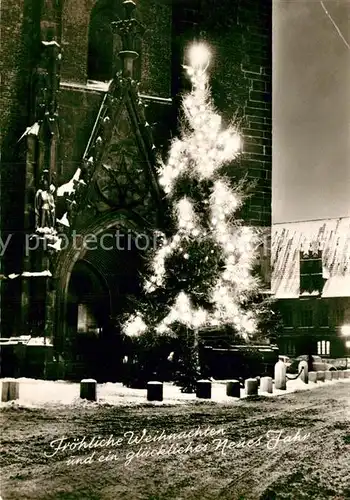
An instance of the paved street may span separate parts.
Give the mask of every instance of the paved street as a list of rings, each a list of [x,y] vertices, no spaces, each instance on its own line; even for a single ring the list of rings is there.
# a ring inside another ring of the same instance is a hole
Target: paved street
[[[61,406],[39,409],[22,408],[14,405],[2,410],[2,495],[4,500],[100,499],[105,500],[123,499],[127,500],[256,499],[268,500],[275,499],[346,499],[350,497],[350,383],[341,383],[309,392],[296,393],[276,398],[260,398],[242,401],[233,406],[211,403],[196,403],[175,407],[156,407],[145,406],[134,408],[89,405],[77,407]],[[141,438],[143,429],[147,429],[141,441],[135,442]]]

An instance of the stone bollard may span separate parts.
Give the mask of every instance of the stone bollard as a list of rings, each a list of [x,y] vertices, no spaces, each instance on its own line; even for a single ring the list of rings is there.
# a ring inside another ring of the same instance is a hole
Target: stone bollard
[[[306,384],[308,384],[309,377],[308,374],[308,363],[305,361],[300,361],[298,365],[298,373],[301,371],[300,377],[301,380]],[[302,372],[301,370],[303,367],[303,371]]]
[[[96,391],[97,381],[93,379],[82,379],[80,383],[80,397],[81,399],[85,399],[91,401],[96,401],[97,399],[97,393]]]
[[[147,400],[150,401],[163,401],[163,383],[158,381],[151,381],[147,383]]]
[[[339,370],[338,372],[339,376],[339,379],[343,379],[345,378],[345,374],[343,370]]]
[[[325,376],[325,381],[331,381],[332,379],[332,372],[330,371],[326,371],[324,372]]]
[[[346,370],[344,371],[345,377],[346,378],[350,378],[350,370]]]
[[[258,395],[258,380],[255,378],[250,378],[245,380],[245,390],[246,396]]]
[[[19,382],[14,379],[4,379],[2,382],[2,391],[1,400],[2,402],[6,402],[15,400],[19,399]]]
[[[226,383],[226,395],[232,397],[240,398],[240,382],[237,380],[232,380]]]
[[[317,373],[318,372],[310,371],[308,375],[309,377],[309,382],[312,382],[316,383],[317,381]]]
[[[332,380],[338,380],[339,378],[339,371],[335,370],[331,372],[332,376]]]
[[[285,364],[281,361],[278,361],[275,365],[274,373],[275,385],[275,389],[284,390],[286,390],[286,368]]]
[[[211,399],[211,391],[212,385],[210,381],[208,380],[199,380],[198,382],[197,380],[196,392],[196,396],[197,398],[206,399]]]
[[[319,371],[315,372],[317,373],[317,381],[323,381],[324,383],[325,379],[325,372],[323,371]]]
[[[262,392],[271,393],[273,392],[272,377],[266,376],[265,377],[261,377],[260,382],[260,391]]]

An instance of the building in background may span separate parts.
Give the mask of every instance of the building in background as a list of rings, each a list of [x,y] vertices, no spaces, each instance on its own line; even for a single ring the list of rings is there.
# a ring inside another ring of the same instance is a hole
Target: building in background
[[[350,271],[349,221],[350,207],[350,148],[349,135],[350,117],[348,104],[350,95],[349,24],[350,3],[345,1],[294,1],[274,0],[273,5],[273,145],[272,288],[276,295],[283,318],[283,334],[280,340],[280,354],[307,354],[310,349],[315,354],[332,357],[347,354],[345,331],[349,323]]]
[[[272,226],[272,279],[271,288],[277,299],[283,322],[283,331],[278,341],[281,353],[292,356],[311,353],[331,358],[349,355],[350,351],[346,334],[349,330],[350,322],[350,217],[345,218],[278,224]]]
[[[2,132],[1,203],[1,236],[6,245],[1,261],[1,336],[34,335],[53,341],[57,356],[70,361],[76,374],[77,367],[96,366],[107,380],[115,377],[121,354],[118,342],[121,316],[131,308],[139,293],[142,256],[135,243],[136,233],[151,234],[153,230],[164,226],[164,201],[156,179],[156,153],[166,153],[170,139],[177,133],[181,113],[178,100],[189,85],[183,70],[188,44],[200,40],[208,43],[212,51],[211,80],[214,101],[225,121],[236,120],[243,134],[244,150],[239,165],[228,169],[228,174],[237,179],[244,177],[255,182],[241,214],[245,221],[262,229],[264,240],[261,250],[261,267],[268,282],[269,276],[271,205],[271,69],[272,3],[266,0],[184,1],[139,0],[135,11],[132,2],[91,0],[85,2],[44,0],[38,3],[10,0],[2,6],[2,57],[1,128]],[[108,240],[112,231],[130,244],[129,250],[92,248],[94,241]],[[70,244],[58,251],[55,230],[65,234]],[[50,230],[37,239],[31,236],[46,227]],[[86,237],[92,238],[88,246],[80,243]]]

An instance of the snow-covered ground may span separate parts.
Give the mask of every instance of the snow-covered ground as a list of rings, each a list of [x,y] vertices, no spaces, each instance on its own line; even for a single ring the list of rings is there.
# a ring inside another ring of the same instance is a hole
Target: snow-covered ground
[[[97,403],[93,403],[79,399],[80,390],[79,383],[71,383],[64,381],[49,381],[24,378],[19,378],[19,399],[15,402],[1,403],[1,406],[16,404],[28,407],[41,407],[49,405],[80,405],[103,404],[128,406],[133,405],[147,404],[156,406],[161,405],[174,405],[206,401],[201,399],[197,399],[195,394],[181,394],[180,388],[169,383],[164,383],[163,394],[163,402],[147,402],[147,390],[127,388],[120,383],[106,383],[97,385]],[[259,395],[273,397],[298,391],[310,391],[326,385],[343,384],[350,384],[350,378],[305,384],[300,379],[288,381],[286,391],[273,389],[273,394],[264,393],[259,390]],[[212,402],[230,404],[236,404],[239,399],[226,396],[226,381],[214,381],[212,385]],[[245,389],[241,389],[241,398],[246,398]],[[14,379],[1,379],[5,381]]]

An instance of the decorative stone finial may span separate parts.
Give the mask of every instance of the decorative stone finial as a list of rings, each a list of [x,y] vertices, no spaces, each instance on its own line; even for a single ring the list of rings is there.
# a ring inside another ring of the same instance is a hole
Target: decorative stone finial
[[[126,78],[133,76],[133,62],[139,55],[135,49],[135,40],[144,33],[145,29],[143,25],[134,17],[134,12],[136,5],[133,0],[125,0],[123,3],[125,14],[124,19],[111,23],[116,33],[120,34],[122,41],[122,49],[118,55],[122,60],[122,76]]]

